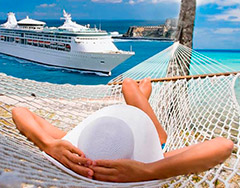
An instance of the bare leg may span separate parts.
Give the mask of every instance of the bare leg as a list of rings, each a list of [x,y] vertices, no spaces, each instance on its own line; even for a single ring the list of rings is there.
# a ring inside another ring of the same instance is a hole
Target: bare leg
[[[125,100],[128,105],[131,105],[136,107],[142,110],[150,117],[154,124],[157,130],[160,140],[162,144],[166,142],[167,136],[166,132],[164,130],[159,122],[150,105],[147,98],[146,97],[142,92],[139,87],[137,83],[131,79],[128,78],[123,81],[122,90]],[[150,92],[146,92],[147,96],[151,96],[148,93]]]
[[[142,80],[141,80],[139,84],[139,88],[140,90],[147,99],[149,99],[152,91],[151,79],[150,78],[146,78]]]

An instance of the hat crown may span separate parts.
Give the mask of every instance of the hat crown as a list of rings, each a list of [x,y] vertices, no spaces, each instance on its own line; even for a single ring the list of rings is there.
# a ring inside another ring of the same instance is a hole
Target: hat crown
[[[101,117],[96,119],[88,124],[83,130],[79,136],[78,144],[78,148],[83,151],[87,158],[94,160],[103,159],[107,160],[126,159],[132,159],[134,150],[134,137],[131,129],[127,123],[122,120],[115,117],[110,117],[104,116],[106,117]]]

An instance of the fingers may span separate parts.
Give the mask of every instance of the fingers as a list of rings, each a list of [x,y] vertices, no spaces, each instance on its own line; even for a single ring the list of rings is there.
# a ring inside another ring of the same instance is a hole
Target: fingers
[[[66,154],[67,159],[71,161],[76,164],[84,165],[88,166],[92,164],[92,161],[91,160],[77,155],[68,151]]]
[[[68,151],[66,156],[67,156],[68,159],[77,164],[79,164],[87,166],[92,165],[92,161],[89,159],[85,158],[85,156],[83,152],[76,147],[74,146],[73,146],[70,142],[67,146]]]
[[[105,167],[109,168],[113,168],[117,166],[117,161],[107,160],[98,160],[93,162],[95,166]]]
[[[85,157],[84,153],[80,150],[74,146],[72,144],[71,146],[70,144],[69,149],[72,153],[75,153],[82,157]]]
[[[98,160],[93,162],[94,165],[90,167],[94,172],[94,176],[93,176],[96,180],[105,181],[116,182],[120,181],[118,179],[119,171],[116,169],[118,165],[118,163],[117,161],[109,160]]]
[[[95,166],[90,166],[90,167],[94,172],[96,174],[109,175],[113,175],[118,173],[118,171],[116,169],[112,168],[107,168]]]
[[[82,166],[78,164],[73,163],[72,161],[68,160],[69,159],[65,157],[62,161],[65,167],[66,166],[68,168],[69,168],[75,172],[83,176],[90,178],[92,178],[93,174],[94,174],[93,170],[90,169],[86,167]]]
[[[70,152],[68,152],[66,156],[68,159],[69,160],[76,164],[84,165],[87,166],[92,165],[92,161],[90,159],[79,156]]]
[[[93,175],[94,179],[101,181],[114,182],[119,182],[117,176],[104,175],[100,174],[94,173],[94,177]]]

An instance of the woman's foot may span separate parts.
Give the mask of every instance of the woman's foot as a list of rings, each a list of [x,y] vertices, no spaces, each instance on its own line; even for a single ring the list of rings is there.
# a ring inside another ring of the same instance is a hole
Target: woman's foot
[[[139,86],[140,91],[141,91],[146,98],[149,99],[152,91],[151,79],[149,78],[144,78],[144,79],[140,81]]]

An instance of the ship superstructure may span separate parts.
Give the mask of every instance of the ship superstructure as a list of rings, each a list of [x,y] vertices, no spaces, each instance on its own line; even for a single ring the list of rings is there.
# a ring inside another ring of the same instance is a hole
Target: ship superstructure
[[[31,19],[28,16],[24,19],[17,22],[14,13],[8,13],[8,21],[0,26],[0,52],[9,55],[39,63],[53,66],[97,72],[101,72],[109,75],[111,74],[111,70],[134,54],[134,52],[129,52],[118,50],[109,34],[105,31],[100,30],[96,28],[90,28],[89,25],[85,26],[80,25],[72,21],[71,15],[63,11],[63,18],[65,21],[63,25],[57,28],[55,27],[45,27],[46,23],[44,22]]]

